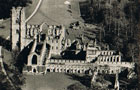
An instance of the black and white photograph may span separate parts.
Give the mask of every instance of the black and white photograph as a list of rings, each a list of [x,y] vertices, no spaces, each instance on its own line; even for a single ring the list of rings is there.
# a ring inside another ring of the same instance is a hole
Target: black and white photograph
[[[140,46],[140,0],[0,0],[0,90],[140,90]]]

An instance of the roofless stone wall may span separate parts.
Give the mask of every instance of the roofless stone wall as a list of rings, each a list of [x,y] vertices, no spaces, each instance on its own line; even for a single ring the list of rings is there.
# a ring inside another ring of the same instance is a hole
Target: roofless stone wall
[[[86,61],[80,60],[74,60],[62,59],[49,59],[51,60],[46,60],[46,64],[51,63],[88,63]]]
[[[128,68],[132,68],[134,67],[134,63],[124,62],[110,62],[102,61],[98,61],[94,63],[89,63],[85,61],[79,60],[73,60],[57,59],[49,59],[51,60],[47,60],[45,65],[34,65],[26,66],[26,67],[23,71],[24,73],[31,74],[44,74],[48,72],[53,72],[68,73],[79,73],[90,74],[92,70],[98,71],[98,73],[102,73],[113,74],[120,72],[121,72],[121,68],[123,67]]]

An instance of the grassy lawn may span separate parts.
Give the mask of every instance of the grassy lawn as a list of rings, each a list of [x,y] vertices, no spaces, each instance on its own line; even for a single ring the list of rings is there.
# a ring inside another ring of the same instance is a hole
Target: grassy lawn
[[[43,2],[42,2],[40,7],[36,14],[30,19],[28,23],[31,24],[40,24],[44,22],[46,22],[46,23],[51,25],[55,24],[53,25],[58,25],[62,24],[67,25],[72,22],[76,21],[80,18],[77,17],[81,16],[78,14],[81,14],[77,12],[79,12],[78,1],[72,0],[71,1],[72,8],[71,9],[71,14],[68,10],[69,8],[67,7],[69,6],[64,4],[65,0],[43,0]],[[29,10],[31,9],[27,10],[28,12],[32,12],[33,9]],[[34,6],[35,5],[32,5],[33,7],[30,8],[34,8]],[[37,3],[32,3],[35,4]]]
[[[11,65],[9,64],[13,61],[12,58],[12,53],[11,52],[6,50],[7,49],[2,48],[2,54],[4,57],[3,56],[3,60],[6,64]]]
[[[78,82],[78,81],[70,79],[71,77],[66,75],[63,73],[48,73],[45,75],[25,75],[26,80],[26,84],[21,88],[24,90],[66,90],[66,87],[77,82]]]
[[[30,5],[26,7],[25,10],[26,11],[25,14],[26,18],[28,18],[34,10],[35,9],[37,4],[38,4],[39,0],[32,0],[32,4],[28,4]]]
[[[3,21],[0,23],[0,35],[1,37],[6,39],[10,34],[10,19],[7,19]]]

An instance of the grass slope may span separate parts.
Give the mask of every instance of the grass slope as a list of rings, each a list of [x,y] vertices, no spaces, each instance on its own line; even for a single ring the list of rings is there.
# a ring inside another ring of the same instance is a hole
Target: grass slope
[[[67,25],[72,22],[77,21],[79,19],[79,20],[82,19],[78,17],[80,16],[79,7],[77,7],[79,3],[77,2],[79,1],[71,1],[72,9],[71,7],[71,12],[67,11],[69,10],[68,5],[66,5],[64,4],[65,0],[43,0],[43,2],[42,2],[40,7],[36,14],[27,22],[30,24],[40,24],[44,22],[46,22],[46,23],[51,25],[55,24],[53,25],[58,25],[62,24]],[[32,12],[32,9],[28,11],[28,12]]]
[[[0,23],[0,36],[3,38],[7,38],[10,34],[10,19],[7,19],[1,22]]]
[[[22,89],[25,90],[66,90],[67,86],[68,86],[77,82],[78,82],[78,81],[70,79],[70,76],[68,76],[63,73],[47,73],[47,74],[43,76],[44,75],[28,75],[24,76],[26,77],[26,83],[23,87]]]

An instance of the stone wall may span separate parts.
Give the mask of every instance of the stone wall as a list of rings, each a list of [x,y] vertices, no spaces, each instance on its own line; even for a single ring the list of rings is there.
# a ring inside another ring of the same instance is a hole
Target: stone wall
[[[22,72],[29,74],[43,74],[43,73],[45,74],[49,72],[53,72],[66,73],[77,73],[81,74],[79,73],[84,74],[92,74],[92,70],[94,70],[98,72],[99,73],[114,74],[120,72],[121,72],[121,68],[119,67],[98,67],[98,68],[97,70],[94,66],[94,69],[92,66],[84,65],[86,66],[74,65],[61,65],[49,64],[45,66],[36,66],[34,65],[25,67],[29,69],[26,69]]]
[[[31,38],[39,34],[40,32],[40,25],[27,25],[26,28],[27,26],[26,32],[26,36],[27,38]]]
[[[82,73],[84,74],[88,72],[89,75],[93,69],[94,70],[98,71],[98,73],[117,74],[115,73],[121,72],[121,69],[122,67],[127,68],[132,68],[134,67],[134,63],[124,62],[110,62],[102,61],[98,61],[94,63],[89,63],[85,61],[77,60],[68,60],[58,59],[60,60],[56,59],[52,59],[50,60],[46,60],[46,64],[44,65],[29,65],[26,67],[30,67],[30,70],[25,69],[24,72],[27,73],[36,73],[38,74],[50,72],[56,72],[71,73]]]
[[[25,17],[24,8],[20,7],[15,7],[17,8],[13,7],[12,10],[12,14],[11,21],[12,19],[11,24],[11,34],[10,32],[12,45],[12,50],[20,50],[21,51],[26,45],[25,32],[26,32],[25,25]]]
[[[121,56],[119,55],[112,55],[108,56],[98,56],[98,59],[97,60],[101,62],[103,61],[104,62],[121,62]]]
[[[84,63],[88,63],[86,61],[80,60],[73,60],[61,59],[49,59],[51,60],[46,60],[46,64],[51,63],[77,63],[81,64]]]

